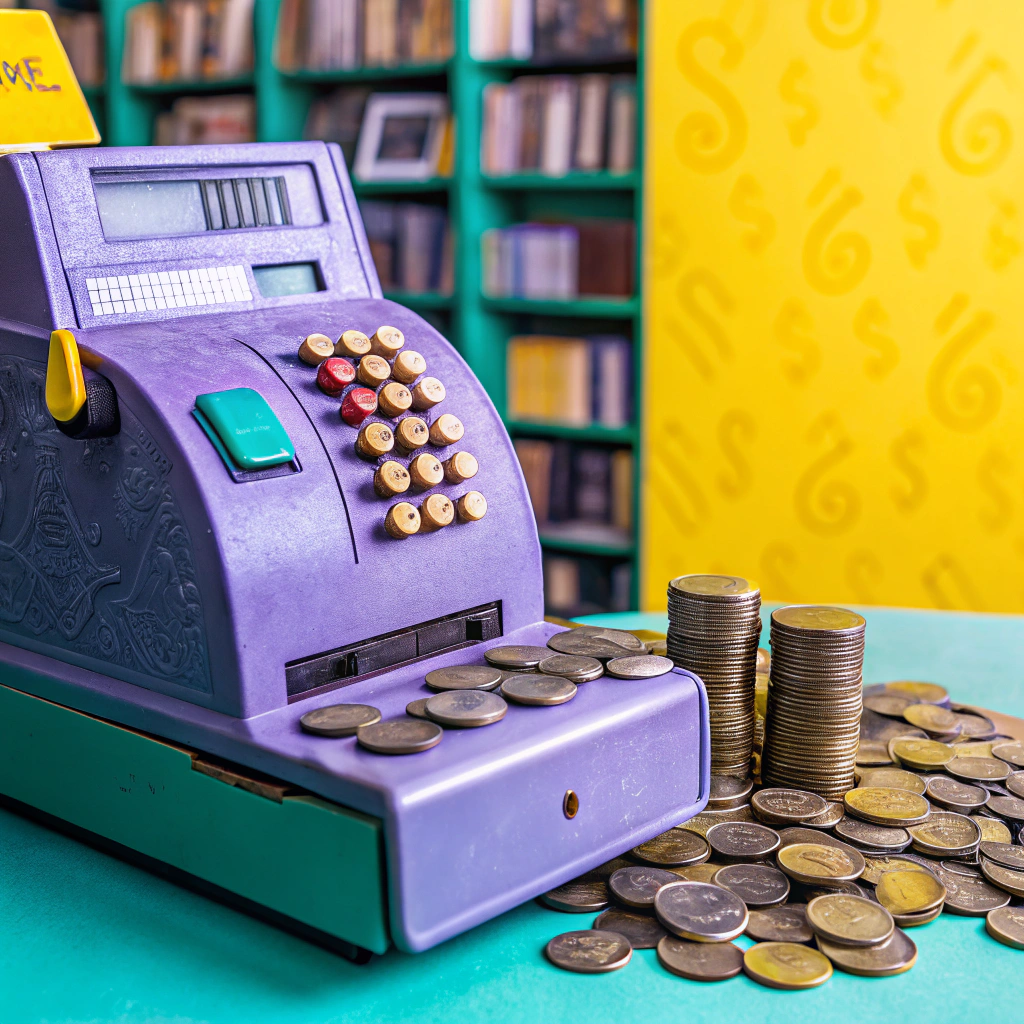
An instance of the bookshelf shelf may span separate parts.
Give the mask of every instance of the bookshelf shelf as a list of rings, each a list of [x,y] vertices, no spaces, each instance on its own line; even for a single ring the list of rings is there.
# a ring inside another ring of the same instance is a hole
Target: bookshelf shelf
[[[631,426],[616,428],[594,425],[582,427],[562,424],[518,421],[506,421],[506,426],[513,435],[528,437],[548,437],[587,442],[632,445],[636,439],[636,429]]]
[[[540,537],[542,546],[553,551],[616,558],[628,558],[634,555],[636,549],[633,543],[628,541],[616,542],[605,542],[568,535],[552,535],[541,530]]]
[[[593,297],[573,300],[545,300],[514,298],[495,298],[484,296],[481,301],[485,308],[496,313],[582,318],[632,319],[640,313],[640,302],[638,298],[618,299]]]
[[[455,304],[455,296],[432,292],[413,292],[390,290],[384,290],[384,297],[415,310],[451,310]]]
[[[233,78],[196,80],[192,81],[163,81],[151,83],[124,83],[125,87],[135,92],[156,95],[162,94],[185,95],[214,92],[223,92],[254,88],[254,76],[248,75]]]
[[[322,70],[300,70],[277,71],[282,77],[297,82],[339,84],[437,77],[448,73],[450,62],[441,62],[388,66],[373,66],[350,69]]]
[[[523,173],[504,176],[483,175],[483,179],[488,188],[501,190],[562,191],[630,191],[636,189],[640,183],[639,175],[634,172],[627,174],[614,174],[606,172],[594,172],[590,173],[571,173],[563,176]]]
[[[503,58],[483,61],[473,60],[472,63],[482,70],[493,71],[529,71],[550,73],[565,70],[571,72],[584,72],[588,70],[612,71],[619,70],[632,70],[636,67],[637,59],[633,54],[600,56],[588,55],[574,57],[567,55],[544,58],[527,59]]]
[[[81,85],[83,94],[87,100],[95,101],[103,98],[106,90],[104,85]]]
[[[421,181],[363,181],[352,178],[353,189],[358,196],[385,196],[408,194],[441,193],[447,192],[452,182],[450,178],[437,177]]]

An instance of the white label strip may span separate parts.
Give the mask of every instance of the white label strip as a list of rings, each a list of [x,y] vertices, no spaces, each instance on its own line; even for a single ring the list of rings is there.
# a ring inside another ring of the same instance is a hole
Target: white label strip
[[[110,277],[88,278],[86,282],[94,316],[196,306],[206,306],[253,300],[242,265]]]

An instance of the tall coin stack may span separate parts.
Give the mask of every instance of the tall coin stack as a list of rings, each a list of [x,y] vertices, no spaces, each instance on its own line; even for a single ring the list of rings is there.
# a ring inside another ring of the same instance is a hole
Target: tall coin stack
[[[669,626],[667,640],[667,654],[677,665],[695,673],[703,680],[709,700],[712,773],[718,775],[748,775],[755,722],[754,695],[758,642],[760,634],[760,591],[756,584],[739,577],[719,575],[687,575],[671,580],[668,591]]]
[[[789,606],[774,610],[771,617],[771,660],[761,777],[765,786],[791,786],[809,790],[831,800],[840,800],[855,784],[854,768],[862,707],[862,675],[866,621],[860,614],[840,608],[820,606]]]

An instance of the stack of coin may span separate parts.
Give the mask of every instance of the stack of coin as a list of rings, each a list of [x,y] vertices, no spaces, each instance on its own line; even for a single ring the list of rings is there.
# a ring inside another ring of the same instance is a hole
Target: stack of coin
[[[760,593],[757,584],[739,577],[718,575],[687,575],[671,580],[668,591],[669,626],[666,653],[676,664],[700,676],[705,685],[709,699],[712,773],[744,776],[748,773],[753,743],[755,722],[754,691],[760,623]]]
[[[775,610],[771,617],[771,661],[761,778],[766,786],[799,786],[832,800],[841,799],[854,785],[862,703],[862,674],[866,620],[854,611],[822,606],[789,606]]]

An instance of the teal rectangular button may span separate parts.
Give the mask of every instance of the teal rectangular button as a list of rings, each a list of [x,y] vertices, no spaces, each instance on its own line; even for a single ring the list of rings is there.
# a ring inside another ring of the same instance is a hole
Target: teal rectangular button
[[[257,391],[249,388],[238,388],[196,396],[196,407],[220,440],[237,467],[243,470],[263,469],[289,462],[294,458],[294,447],[288,434],[267,402]]]

